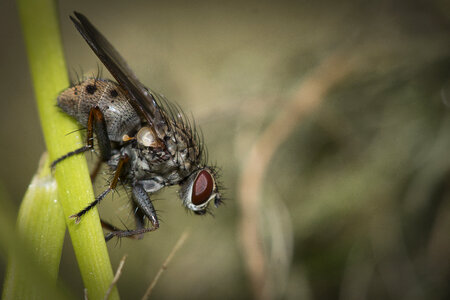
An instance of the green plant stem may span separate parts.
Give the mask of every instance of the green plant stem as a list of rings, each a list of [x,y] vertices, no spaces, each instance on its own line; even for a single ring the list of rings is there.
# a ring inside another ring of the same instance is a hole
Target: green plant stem
[[[17,220],[17,230],[10,230],[10,238],[5,239],[6,244],[9,244],[8,254],[8,265],[3,288],[3,300],[12,299],[43,299],[67,297],[64,292],[57,288],[57,279],[66,226],[60,205],[57,200],[57,187],[55,179],[50,175],[48,155],[44,155],[37,173],[29,186],[22,202]],[[12,225],[2,224],[1,229]],[[2,206],[2,213],[9,210]]]
[[[17,0],[27,51],[42,128],[50,160],[54,160],[66,153],[82,146],[83,142],[79,133],[67,134],[75,131],[79,128],[72,119],[59,111],[55,104],[58,93],[68,87],[69,83],[63,55],[55,3],[51,0]],[[69,216],[79,211],[94,199],[92,187],[85,158],[81,155],[77,155],[58,164],[55,171],[55,176],[58,186],[58,198],[62,206],[65,220],[69,231],[82,278],[90,300],[95,299],[102,299],[113,279],[113,274],[97,211],[95,208],[84,216],[81,222],[77,225]],[[118,292],[114,289],[109,299],[119,299]]]

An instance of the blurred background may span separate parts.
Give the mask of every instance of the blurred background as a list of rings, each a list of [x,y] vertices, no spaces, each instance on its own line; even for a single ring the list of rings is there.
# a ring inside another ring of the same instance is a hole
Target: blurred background
[[[118,287],[123,300],[140,298],[180,236],[188,227],[191,235],[172,261],[153,291],[156,299],[450,299],[450,90],[450,8],[446,0],[364,1],[195,1],[84,1],[60,1],[59,13],[67,64],[73,79],[78,74],[95,75],[100,63],[73,27],[68,17],[74,9],[84,13],[123,55],[142,82],[180,105],[202,127],[211,162],[220,167],[226,202],[210,215],[199,217],[185,212],[174,187],[154,196],[154,205],[160,212],[161,228],[140,241],[122,239],[108,243],[114,270],[124,254],[129,254]],[[38,117],[15,2],[3,0],[0,4],[0,66],[1,108],[0,129],[0,187],[3,201],[9,201],[17,209],[45,148]],[[99,211],[105,219],[117,225],[133,223],[126,192],[120,192],[102,203]],[[60,270],[61,278],[77,296],[82,297],[83,287],[70,242],[67,236]],[[0,279],[3,283],[5,262],[0,259]],[[98,194],[104,186],[100,179],[94,186]]]

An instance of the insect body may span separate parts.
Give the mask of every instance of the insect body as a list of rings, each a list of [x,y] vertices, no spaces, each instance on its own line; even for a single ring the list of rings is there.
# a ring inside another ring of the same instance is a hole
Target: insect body
[[[70,152],[53,162],[53,168],[61,161],[73,155],[93,149],[94,143],[93,135],[96,134],[101,159],[108,164],[114,173],[110,186],[85,208],[73,216],[78,223],[81,217],[102,200],[120,181],[131,188],[137,226],[136,230],[114,230],[105,238],[109,239],[115,236],[141,236],[144,232],[153,231],[160,226],[152,203],[148,194],[154,193],[164,187],[178,184],[181,188],[179,194],[185,207],[197,214],[204,214],[210,202],[214,200],[216,207],[220,204],[221,198],[216,181],[215,169],[205,165],[203,145],[195,129],[180,110],[160,95],[143,86],[128,67],[123,59],[101,33],[81,14],[75,12],[75,17],[70,17],[80,33],[103,63],[118,82],[95,78],[90,78],[62,92],[58,97],[58,106],[66,113],[70,115],[87,128],[87,142],[85,146]],[[145,228],[144,218],[149,218],[152,227]]]

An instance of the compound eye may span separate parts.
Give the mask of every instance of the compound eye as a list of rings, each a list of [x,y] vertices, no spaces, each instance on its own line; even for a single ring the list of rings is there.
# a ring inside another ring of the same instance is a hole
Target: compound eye
[[[156,140],[156,139],[152,131],[149,127],[142,127],[138,132],[136,136],[137,141],[144,146],[148,147],[153,146]]]
[[[195,205],[201,205],[208,201],[213,191],[214,187],[214,181],[211,174],[206,170],[201,170],[203,171],[200,171],[196,178],[194,182],[192,193],[192,203]]]

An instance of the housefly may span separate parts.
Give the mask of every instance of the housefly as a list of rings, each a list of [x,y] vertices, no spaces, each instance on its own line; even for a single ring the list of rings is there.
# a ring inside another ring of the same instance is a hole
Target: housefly
[[[61,161],[70,157],[94,149],[94,132],[101,160],[107,163],[114,175],[107,188],[93,201],[82,210],[71,216],[78,223],[83,215],[98,204],[109,193],[114,190],[119,182],[131,188],[132,200],[136,222],[136,230],[119,230],[115,228],[106,236],[107,241],[115,236],[122,237],[126,236],[141,237],[143,233],[156,230],[159,226],[158,218],[149,195],[158,191],[167,186],[180,185],[179,195],[185,207],[199,215],[206,213],[210,202],[214,202],[216,207],[222,202],[216,179],[217,175],[215,169],[206,165],[206,155],[202,140],[195,127],[176,105],[169,102],[161,95],[147,88],[139,81],[121,56],[108,41],[91,23],[83,14],[74,11],[74,16],[69,16],[76,28],[117,82],[98,78],[87,79],[63,91],[57,98],[58,105],[64,112],[73,117],[83,126],[87,127],[87,136],[86,145],[59,158],[52,163],[52,169]],[[150,221],[150,225],[146,226],[145,217]]]

